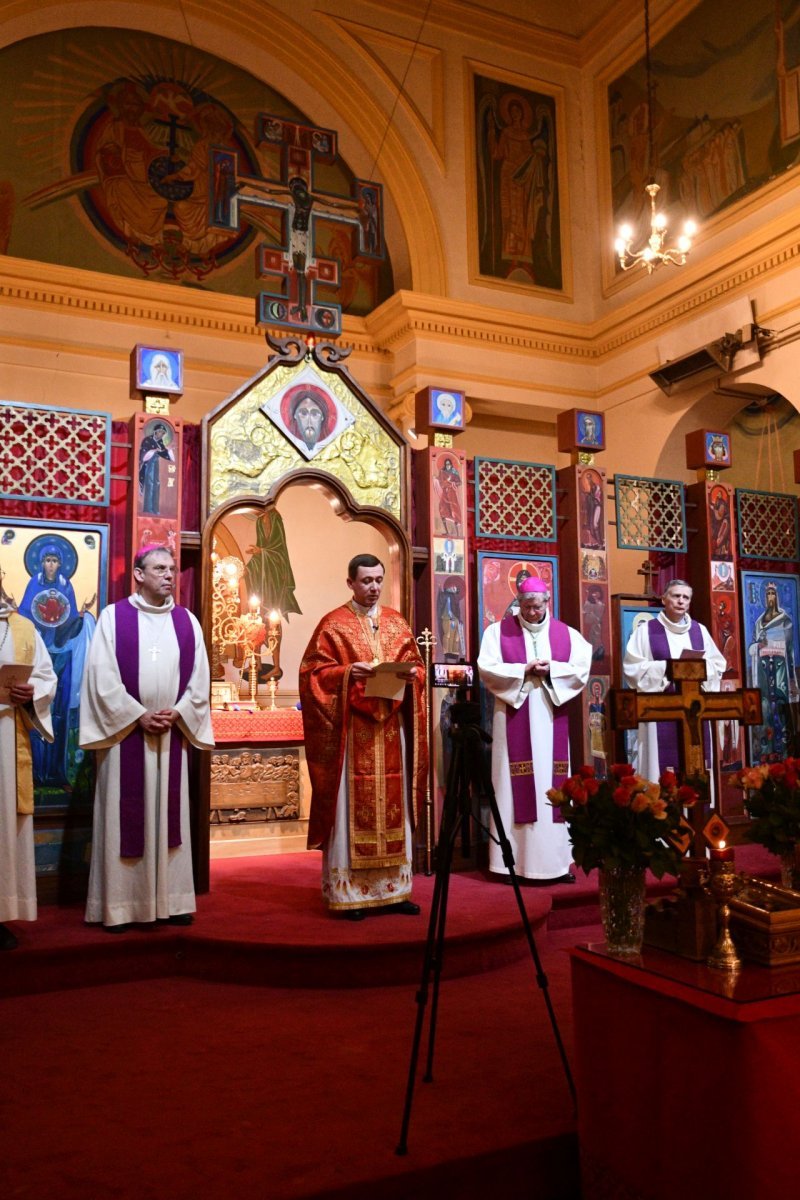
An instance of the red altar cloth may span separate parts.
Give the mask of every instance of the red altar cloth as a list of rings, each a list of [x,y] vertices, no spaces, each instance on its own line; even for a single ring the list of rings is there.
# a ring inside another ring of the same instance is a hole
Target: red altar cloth
[[[214,734],[217,743],[234,743],[251,742],[281,744],[303,741],[303,730],[301,712],[295,708],[286,707],[273,710],[260,710],[252,712],[247,710],[233,711],[213,710],[211,715]]]
[[[584,1200],[625,1196],[651,1200],[674,1200],[678,1196],[733,1200],[778,1200],[796,1192],[797,1180],[795,1141],[800,1105],[800,970],[745,966],[734,989],[729,989],[724,973],[646,948],[640,966],[609,959],[599,947],[571,951],[579,1130]]]

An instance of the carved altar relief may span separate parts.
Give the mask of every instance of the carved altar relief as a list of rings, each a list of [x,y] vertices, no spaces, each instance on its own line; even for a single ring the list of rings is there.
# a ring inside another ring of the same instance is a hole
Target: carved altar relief
[[[300,815],[300,762],[298,750],[284,750],[278,753],[244,747],[226,747],[211,755],[211,802],[212,818],[219,822],[242,820],[258,820],[271,821],[287,819],[297,820]]]

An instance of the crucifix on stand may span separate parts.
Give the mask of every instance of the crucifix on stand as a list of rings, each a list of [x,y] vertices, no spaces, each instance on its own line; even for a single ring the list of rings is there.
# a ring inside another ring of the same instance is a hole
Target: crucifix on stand
[[[669,765],[687,781],[703,784],[709,779],[704,758],[703,722],[734,719],[747,725],[761,722],[761,697],[757,688],[723,692],[703,692],[701,688],[707,673],[705,660],[690,650],[686,658],[667,660],[667,677],[674,686],[673,692],[648,693],[616,689],[612,694],[614,724],[617,729],[635,729],[639,722],[677,723],[677,735],[673,756],[676,761],[661,760],[662,770]],[[708,823],[704,804],[698,801],[691,810],[687,829],[691,842],[691,854],[682,860],[678,895],[647,906],[644,942],[700,962],[707,958],[717,939],[717,914],[715,901],[707,886],[709,871],[706,854]],[[711,820],[725,828],[717,813]]]
[[[749,688],[723,692],[704,692],[701,687],[707,676],[706,664],[700,652],[688,651],[687,656],[667,661],[667,677],[674,686],[674,691],[656,693],[616,690],[612,693],[614,722],[617,729],[635,729],[640,722],[676,722],[678,726],[678,755],[680,762],[662,763],[662,769],[668,765],[686,780],[706,781],[708,776],[704,759],[702,723],[707,721],[736,720],[746,725],[759,724],[761,720],[761,697],[759,689]],[[700,804],[692,810],[692,858],[705,859],[705,839],[703,833],[705,814]]]

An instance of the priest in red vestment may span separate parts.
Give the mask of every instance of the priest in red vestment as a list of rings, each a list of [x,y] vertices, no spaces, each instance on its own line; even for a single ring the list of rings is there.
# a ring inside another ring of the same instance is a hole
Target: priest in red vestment
[[[412,631],[400,613],[379,604],[386,569],[374,555],[360,554],[350,561],[347,582],[353,599],[324,616],[317,627],[300,664],[299,683],[307,758],[312,787],[308,847],[323,849],[323,896],[329,908],[357,921],[373,910],[389,907],[406,915],[420,912],[412,900],[412,832],[428,772],[424,669]],[[402,698],[392,700],[366,695],[367,683],[380,663],[408,664]]]

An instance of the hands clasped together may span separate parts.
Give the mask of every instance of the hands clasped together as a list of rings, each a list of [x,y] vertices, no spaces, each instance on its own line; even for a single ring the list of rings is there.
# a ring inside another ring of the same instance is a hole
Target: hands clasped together
[[[139,717],[138,724],[147,733],[155,735],[161,735],[169,731],[177,720],[179,715],[177,709],[163,709],[161,710],[148,710]]]

